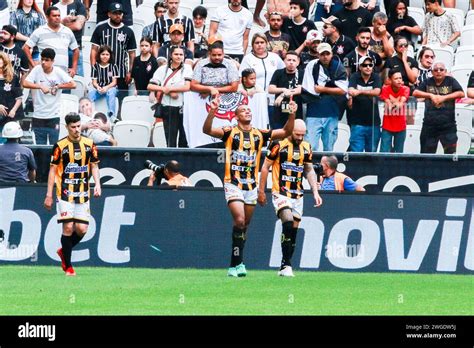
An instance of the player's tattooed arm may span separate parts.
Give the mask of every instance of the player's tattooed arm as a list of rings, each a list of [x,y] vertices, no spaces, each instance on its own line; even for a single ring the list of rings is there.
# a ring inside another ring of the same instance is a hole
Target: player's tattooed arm
[[[304,169],[305,176],[309,183],[312,190],[315,201],[315,206],[317,207],[321,206],[323,202],[321,196],[320,196],[318,191],[317,176],[311,163],[306,163]]]
[[[266,158],[262,167],[260,174],[260,178],[258,190],[258,198],[257,200],[260,205],[263,206],[267,203],[265,192],[266,185],[270,167],[272,167],[274,161],[270,160],[271,159]]]
[[[211,101],[210,105],[210,109],[207,117],[203,125],[203,133],[216,138],[222,139],[224,135],[224,131],[223,128],[216,128],[212,127],[213,120],[220,104],[220,98],[218,95]]]

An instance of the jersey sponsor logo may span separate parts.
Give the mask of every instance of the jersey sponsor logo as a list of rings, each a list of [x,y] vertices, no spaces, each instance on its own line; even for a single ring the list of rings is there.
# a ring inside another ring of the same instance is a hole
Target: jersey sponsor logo
[[[248,105],[248,97],[243,95],[240,93],[226,93],[221,96],[221,102],[217,111],[216,112],[215,117],[226,120],[231,121],[235,118],[235,111],[239,105]],[[206,111],[209,112],[210,106],[211,98],[209,97],[206,102]]]
[[[282,175],[282,181],[291,182],[301,182],[302,180],[302,178],[298,178],[293,176]]]
[[[65,169],[65,171],[63,171],[67,174],[74,173],[83,173],[88,172],[88,165],[80,166],[76,163],[69,163]]]
[[[89,197],[89,193],[88,191],[78,192],[74,192],[67,190],[63,190],[64,195],[68,197],[76,197],[74,198],[81,197]]]
[[[299,173],[302,173],[304,169],[303,166],[299,166],[291,162],[283,162],[281,166],[283,170],[288,170]]]
[[[246,179],[238,178],[234,177],[234,181],[235,180],[241,184],[253,184],[255,183],[255,179]]]
[[[250,156],[247,152],[233,151],[232,154],[232,162],[240,161],[251,162],[255,161],[256,159],[256,154],[250,154]]]
[[[232,164],[231,168],[233,171],[246,172],[251,172],[253,169],[253,167],[249,166],[240,166]]]
[[[70,184],[74,185],[83,184],[87,184],[87,178],[81,178],[75,179],[65,178],[64,181],[64,183],[69,185]]]

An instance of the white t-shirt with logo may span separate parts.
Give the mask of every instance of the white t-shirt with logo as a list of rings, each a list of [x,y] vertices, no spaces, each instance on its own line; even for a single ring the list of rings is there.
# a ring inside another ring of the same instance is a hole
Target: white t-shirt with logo
[[[157,85],[167,87],[177,87],[184,86],[186,81],[192,81],[193,72],[191,66],[188,64],[183,64],[183,66],[172,78],[167,81],[166,85],[163,84],[167,79],[173,72],[173,71],[168,65],[164,65],[157,69],[154,74],[150,82]],[[163,95],[161,103],[162,105],[179,107],[183,106],[183,92],[178,92],[178,99],[174,99],[167,95]]]
[[[217,22],[219,23],[217,32],[222,36],[224,44],[224,50],[226,54],[241,55],[244,53],[243,42],[243,36],[246,29],[251,29],[253,22],[253,16],[251,12],[245,8],[242,8],[238,13],[231,10],[227,4],[226,6],[218,7],[211,19],[211,22]]]

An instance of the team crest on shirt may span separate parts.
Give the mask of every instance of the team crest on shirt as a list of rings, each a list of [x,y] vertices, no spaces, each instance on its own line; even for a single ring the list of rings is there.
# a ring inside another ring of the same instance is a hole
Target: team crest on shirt
[[[147,72],[151,71],[152,67],[152,65],[151,64],[147,64],[146,70]]]
[[[11,91],[12,87],[13,86],[9,83],[5,83],[4,87],[4,91],[8,91],[7,92]]]
[[[244,141],[243,146],[244,149],[250,149],[251,147],[251,142],[249,141]]]
[[[80,160],[82,159],[82,155],[81,152],[75,152],[74,155],[74,159],[76,160]]]
[[[343,54],[344,50],[344,46],[342,45],[338,45],[336,49],[338,55],[339,54]]]
[[[299,152],[295,152],[293,155],[293,159],[295,160],[299,160],[300,158],[300,153]]]
[[[125,41],[126,39],[126,35],[123,33],[119,33],[117,36],[117,40],[121,42]]]
[[[307,33],[308,32],[308,28],[306,26],[304,27],[303,27],[302,31],[303,33]]]
[[[235,111],[239,105],[248,105],[248,97],[244,96],[240,93],[227,93],[222,95],[221,95],[219,107],[215,115],[217,118],[226,120],[231,121],[235,118]],[[206,102],[206,110],[208,113],[210,109],[211,97],[209,97]]]
[[[360,25],[362,23],[362,19],[363,18],[359,17],[358,16],[357,21]]]

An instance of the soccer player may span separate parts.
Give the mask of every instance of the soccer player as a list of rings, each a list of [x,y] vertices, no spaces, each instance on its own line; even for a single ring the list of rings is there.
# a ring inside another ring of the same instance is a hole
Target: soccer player
[[[89,202],[89,180],[91,172],[95,182],[94,197],[99,197],[101,193],[99,170],[98,165],[99,161],[97,149],[92,140],[81,135],[81,127],[80,116],[76,113],[68,113],[65,118],[68,136],[58,141],[53,148],[48,179],[47,192],[43,207],[50,211],[53,203],[53,187],[56,182],[56,204],[58,216],[58,222],[63,224],[61,240],[62,247],[57,252],[61,259],[63,269],[67,276],[75,276],[76,274],[71,264],[72,249],[81,241],[87,231],[90,213]]]
[[[212,123],[220,103],[219,95],[212,100],[209,112],[203,126],[203,132],[213,137],[222,139],[225,145],[226,153],[224,186],[225,194],[229,209],[233,218],[232,251],[230,267],[228,271],[228,276],[237,277],[243,277],[247,274],[243,259],[243,252],[247,235],[247,230],[257,202],[257,187],[261,153],[262,147],[266,145],[269,139],[282,139],[290,135],[293,129],[295,116],[297,109],[297,104],[291,100],[289,106],[291,111],[288,120],[283,129],[269,130],[254,129],[251,124],[252,118],[252,113],[248,105],[240,105],[235,112],[238,125],[218,128],[213,128]]]
[[[294,277],[291,264],[291,259],[295,248],[297,231],[303,212],[303,175],[305,175],[313,192],[316,207],[322,206],[322,199],[318,192],[317,177],[312,164],[312,154],[311,145],[303,140],[306,133],[306,127],[303,120],[299,119],[295,121],[292,135],[280,141],[273,141],[268,149],[268,153],[262,168],[258,191],[258,201],[261,206],[266,204],[265,189],[270,168],[272,167],[272,200],[277,216],[281,219],[283,228],[282,232],[281,243],[283,257],[278,275],[289,277]]]

